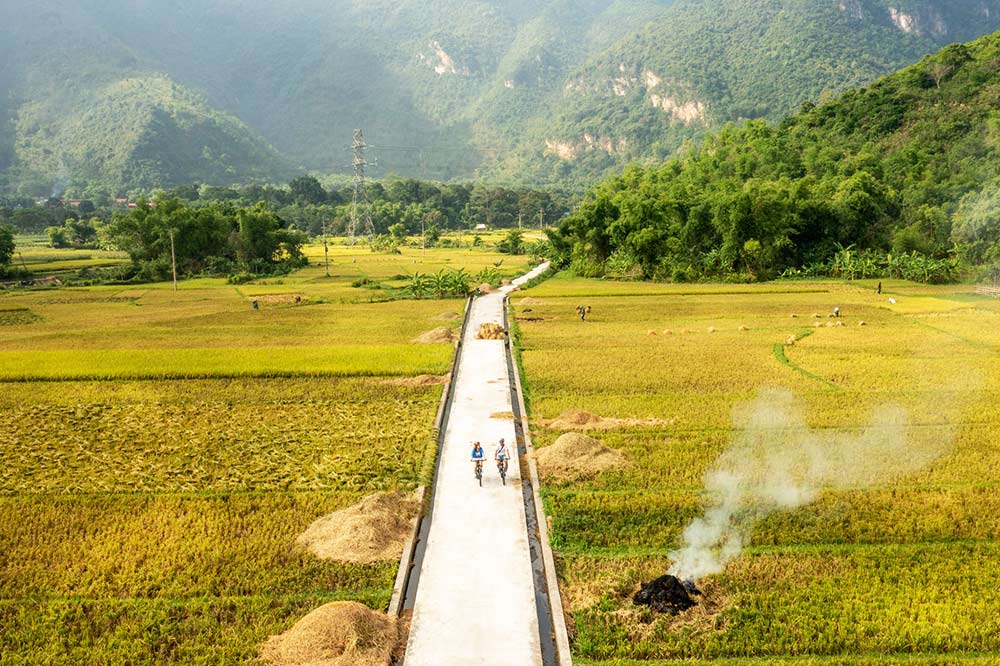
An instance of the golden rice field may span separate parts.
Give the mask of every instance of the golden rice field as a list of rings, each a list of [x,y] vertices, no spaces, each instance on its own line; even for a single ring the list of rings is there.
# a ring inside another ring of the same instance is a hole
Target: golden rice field
[[[0,560],[0,664],[66,664],[257,663],[260,644],[323,603],[346,598],[384,609],[390,597],[397,563],[349,564],[321,560],[295,547],[295,539],[315,520],[377,491],[414,488],[423,478],[441,385],[406,387],[387,380],[448,371],[454,349],[450,344],[414,344],[411,340],[437,327],[458,328],[464,304],[461,300],[388,301],[385,292],[355,283],[456,266],[474,272],[501,261],[504,274],[520,273],[526,261],[477,250],[404,250],[402,255],[376,255],[365,249],[337,246],[331,252],[331,279],[317,264],[286,277],[235,287],[218,278],[183,281],[177,293],[167,284],[0,291]],[[38,250],[37,265],[62,263],[54,250]],[[70,250],[65,261],[86,261]]]
[[[570,408],[610,417],[650,420],[650,424],[589,433],[626,456],[627,466],[577,481],[546,481],[543,493],[573,626],[575,662],[589,666],[641,666],[679,662],[697,664],[1000,664],[1000,596],[995,592],[1000,553],[1000,303],[962,286],[932,287],[886,281],[879,296],[874,283],[778,282],[762,285],[672,285],[584,280],[561,274],[517,296],[532,297],[527,305],[515,300],[535,445],[550,445],[560,433],[542,425]],[[821,436],[857,436],[886,405],[901,405],[909,415],[906,447],[934,446],[944,453],[923,468],[901,474],[887,473],[872,482],[821,491],[815,503],[765,516],[753,526],[746,549],[721,573],[701,580],[709,603],[674,619],[630,603],[640,584],[666,573],[684,528],[712,501],[703,491],[705,474],[734,438],[734,418],[761,389],[789,388],[801,405],[806,425]],[[581,303],[593,308],[584,323],[573,310]],[[839,305],[841,319],[827,316]]]

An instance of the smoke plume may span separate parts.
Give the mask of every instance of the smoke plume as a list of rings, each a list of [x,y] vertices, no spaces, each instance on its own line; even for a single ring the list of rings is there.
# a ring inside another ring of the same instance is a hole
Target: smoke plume
[[[692,521],[683,532],[681,548],[669,554],[674,563],[670,573],[683,580],[695,581],[704,576],[722,572],[729,561],[739,555],[755,522],[774,512],[794,509],[813,502],[823,489],[839,489],[871,484],[918,471],[945,453],[950,444],[951,437],[913,438],[906,410],[896,406],[879,407],[873,414],[869,426],[860,432],[812,429],[805,424],[802,410],[788,390],[761,391],[755,400],[737,409],[734,415],[735,428],[734,441],[706,474],[705,484],[712,503],[702,516]]]

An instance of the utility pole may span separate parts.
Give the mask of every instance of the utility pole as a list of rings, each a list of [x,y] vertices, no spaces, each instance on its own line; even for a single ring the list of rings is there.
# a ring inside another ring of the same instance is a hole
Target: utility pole
[[[169,235],[171,247],[172,275],[173,279],[173,290],[178,291],[176,261],[174,238],[174,228],[169,228]]]
[[[371,214],[371,203],[368,196],[365,180],[365,167],[370,166],[365,157],[364,152],[367,146],[361,129],[355,129],[353,133],[352,149],[354,154],[353,165],[355,171],[353,201],[349,226],[349,241],[351,245],[355,244],[356,236],[360,230],[368,239],[370,243],[373,239],[375,232]],[[358,229],[363,225],[363,230]]]
[[[327,230],[327,221],[324,216],[323,227],[323,238],[325,261],[325,273],[327,278],[330,278],[329,263],[328,235]]]
[[[519,212],[518,219],[518,228],[520,231],[523,227],[522,228],[523,218],[523,214]]]
[[[543,227],[544,209],[540,209],[539,212],[539,229],[540,231]]]

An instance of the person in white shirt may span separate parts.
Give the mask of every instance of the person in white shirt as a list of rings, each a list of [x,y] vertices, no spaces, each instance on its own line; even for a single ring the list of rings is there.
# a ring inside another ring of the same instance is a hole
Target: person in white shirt
[[[510,459],[509,451],[505,442],[504,438],[500,438],[496,448],[494,457],[498,464],[498,466],[502,462],[504,466],[504,473],[507,473],[509,466],[509,457]]]

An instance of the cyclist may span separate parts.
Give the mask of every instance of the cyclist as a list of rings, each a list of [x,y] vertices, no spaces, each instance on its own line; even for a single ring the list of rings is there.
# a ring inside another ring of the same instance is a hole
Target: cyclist
[[[504,466],[504,473],[507,473],[509,466],[509,451],[505,442],[504,438],[500,438],[496,448],[494,457],[498,465],[502,463]]]
[[[485,458],[485,452],[479,441],[475,441],[471,453],[471,458],[474,468],[474,474]]]

